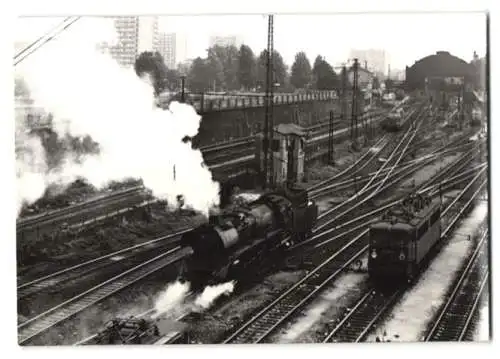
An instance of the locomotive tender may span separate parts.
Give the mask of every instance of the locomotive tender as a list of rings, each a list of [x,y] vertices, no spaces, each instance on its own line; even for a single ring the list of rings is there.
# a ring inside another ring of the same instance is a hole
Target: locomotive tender
[[[310,233],[317,220],[318,212],[318,207],[313,201],[309,200],[306,190],[298,187],[286,187],[279,190],[264,194],[254,201],[231,210],[210,217],[208,223],[202,225],[183,235],[180,245],[184,247],[190,247],[192,254],[184,261],[180,271],[180,280],[190,282],[192,288],[225,281],[232,279],[243,279],[256,269],[263,260],[270,259],[276,252],[289,246],[293,243],[304,240]]]
[[[412,281],[420,271],[434,245],[439,241],[441,234],[441,202],[439,198],[433,199],[417,195],[407,197],[400,205],[394,207],[385,213],[381,220],[371,225],[369,233],[369,248],[368,269],[371,280],[378,281],[396,280],[397,283],[401,280]]]

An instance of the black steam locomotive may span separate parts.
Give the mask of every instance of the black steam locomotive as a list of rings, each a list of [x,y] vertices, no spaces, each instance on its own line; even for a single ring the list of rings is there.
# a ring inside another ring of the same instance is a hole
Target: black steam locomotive
[[[210,217],[209,222],[185,234],[181,240],[181,246],[191,248],[193,254],[184,261],[180,273],[180,280],[190,282],[192,289],[209,284],[235,279],[243,280],[250,277],[264,260],[278,257],[273,255],[292,244],[305,239],[310,233],[317,220],[318,208],[316,204],[309,199],[306,189],[295,187],[287,187],[261,196],[255,201],[232,210]]]
[[[412,195],[407,198],[399,205],[391,209],[377,222],[371,225],[370,230],[368,267],[370,278],[379,283],[401,283],[401,281],[410,281],[415,278],[428,258],[431,250],[439,240],[441,235],[441,224],[440,220],[441,210],[441,202],[439,198],[433,200],[428,197]]]

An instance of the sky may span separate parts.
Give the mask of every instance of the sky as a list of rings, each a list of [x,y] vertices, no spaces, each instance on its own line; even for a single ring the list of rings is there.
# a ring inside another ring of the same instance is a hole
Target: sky
[[[404,69],[406,65],[410,66],[420,58],[433,54],[437,51],[446,51],[467,61],[471,61],[474,50],[482,57],[486,51],[486,16],[481,13],[420,14],[416,13],[396,14],[289,15],[274,15],[274,46],[282,55],[289,67],[293,62],[295,54],[299,51],[305,51],[312,64],[317,55],[321,55],[334,66],[348,60],[350,49],[385,49],[391,69]],[[192,58],[206,55],[210,35],[237,35],[257,54],[267,46],[267,16],[259,15],[221,15],[215,16],[191,15],[189,16],[161,16],[159,23],[160,31],[177,33],[187,37],[187,57]],[[32,41],[63,19],[58,17],[18,18],[16,25],[16,41]]]

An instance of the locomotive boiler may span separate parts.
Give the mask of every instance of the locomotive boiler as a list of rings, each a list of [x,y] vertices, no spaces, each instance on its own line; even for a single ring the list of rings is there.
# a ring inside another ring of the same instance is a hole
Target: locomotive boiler
[[[272,258],[277,258],[274,254],[296,242],[304,240],[310,233],[317,220],[318,212],[317,205],[309,199],[306,190],[298,187],[288,187],[277,191],[264,194],[254,201],[231,210],[210,217],[208,222],[183,235],[181,247],[191,247],[192,255],[184,261],[180,273],[180,280],[189,281],[192,287],[196,287],[234,279],[244,279],[252,275],[261,263]]]
[[[416,277],[429,257],[431,250],[439,240],[441,235],[441,224],[440,220],[441,208],[441,202],[439,198],[433,200],[429,197],[417,196],[409,196],[399,205],[386,212],[379,221],[370,226],[369,237],[369,247],[368,270],[371,279],[379,283],[397,283],[403,281],[411,281]]]

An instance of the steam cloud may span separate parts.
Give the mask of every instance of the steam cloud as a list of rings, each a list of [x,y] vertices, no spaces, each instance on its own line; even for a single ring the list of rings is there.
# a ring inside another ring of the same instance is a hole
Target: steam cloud
[[[177,281],[168,284],[164,291],[161,292],[155,302],[155,306],[156,312],[154,316],[156,318],[161,316],[174,315],[194,310],[195,311],[202,311],[210,308],[217,298],[223,295],[228,295],[232,293],[235,287],[235,282],[233,281],[211,286],[205,287],[202,293],[196,296],[196,298],[188,297],[190,288],[190,284],[188,282],[184,283]]]
[[[230,281],[232,282],[228,282],[212,286],[207,286],[201,294],[197,297],[195,301],[195,305],[197,305],[204,309],[208,309],[212,305],[214,301],[222,295],[228,295],[232,293],[235,285],[234,281]]]
[[[203,159],[200,151],[191,149],[191,144],[182,142],[183,137],[197,135],[201,118],[191,106],[173,102],[168,110],[156,109],[153,89],[148,78],[139,79],[133,69],[121,67],[110,55],[98,51],[97,44],[113,44],[117,34],[110,19],[82,18],[69,28],[29,57],[15,68],[16,74],[24,80],[36,105],[53,114],[53,129],[61,138],[67,134],[76,137],[88,135],[100,145],[100,155],[88,156],[76,163],[73,154],[69,153],[57,171],[48,171],[44,152],[39,139],[27,133],[20,123],[16,132],[16,155],[18,190],[18,213],[23,203],[31,203],[41,197],[48,186],[54,184],[68,185],[78,177],[84,178],[97,188],[101,188],[112,180],[117,181],[128,178],[142,178],[144,184],[158,198],[165,199],[171,204],[176,204],[178,194],[183,194],[185,205],[206,214],[211,206],[218,204],[218,184],[212,180],[210,171],[203,164]]]

